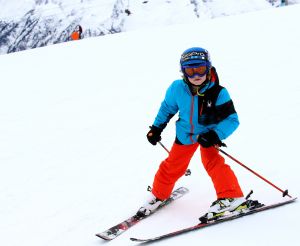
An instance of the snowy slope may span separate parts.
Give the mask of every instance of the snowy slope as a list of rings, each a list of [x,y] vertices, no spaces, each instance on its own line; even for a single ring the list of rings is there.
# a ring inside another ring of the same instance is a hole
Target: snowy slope
[[[226,3],[222,0],[213,0],[209,1],[195,0],[191,1],[187,0],[161,0],[149,1],[109,0],[27,0],[21,2],[17,0],[0,0],[0,54],[9,53],[63,42],[70,41],[70,35],[78,24],[82,25],[84,38],[110,34],[127,31],[167,25],[187,23],[197,20],[201,21],[221,16],[243,13],[273,7],[267,0],[227,0]]]
[[[146,28],[151,28],[159,26],[164,26],[168,25],[189,23],[192,21],[197,21],[202,22],[208,19],[224,16],[239,14],[254,11],[273,7],[268,1],[262,0],[229,0],[225,1],[221,0],[213,0],[209,1],[197,0],[189,1],[191,0],[174,0],[170,1],[166,0],[160,0],[152,1],[129,1],[129,8],[133,15],[128,16],[124,24],[124,31]]]
[[[298,154],[300,113],[298,66],[300,33],[298,29],[300,5],[254,12],[248,14],[205,21],[205,26],[198,23],[124,33],[95,38],[0,56],[1,79],[0,90],[0,245],[19,246],[59,246],[63,245],[82,246],[105,244],[93,235],[132,214],[147,197],[146,186],[150,184],[161,160],[167,156],[160,146],[154,147],[147,142],[145,135],[153,121],[166,89],[173,80],[180,77],[178,63],[181,52],[188,47],[196,45],[203,46],[210,50],[213,62],[218,70],[222,84],[228,88],[240,117],[241,126],[226,142],[228,146],[227,151],[283,189],[289,188],[291,195],[298,196],[300,192]],[[292,205],[157,243],[157,245],[230,245],[234,239],[234,245],[262,245],[269,244],[280,246],[287,242],[294,245],[299,244],[298,232],[299,206],[299,202]],[[132,236],[148,237],[198,223],[197,218],[204,213],[215,197],[212,185],[201,164],[197,153],[191,161],[192,176],[181,178],[176,186],[188,186],[190,193],[167,208],[141,223],[109,245],[134,245],[128,238]],[[254,189],[254,197],[265,203],[282,200],[280,193],[239,166],[228,160],[238,177],[245,192]],[[163,143],[170,148],[174,138],[174,124],[176,115],[163,134]]]
[[[123,0],[103,0],[99,1],[95,0],[29,0],[20,4],[17,0],[8,1],[0,0],[0,4],[1,8],[0,13],[0,54],[9,53],[63,42],[70,41],[70,34],[74,31],[76,26],[80,24],[83,28],[83,37],[88,37],[104,35],[112,33],[121,32],[125,16],[124,12],[125,8]]]

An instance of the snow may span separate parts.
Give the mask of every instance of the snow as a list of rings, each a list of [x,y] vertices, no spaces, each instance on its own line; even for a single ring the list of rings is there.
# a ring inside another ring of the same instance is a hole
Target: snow
[[[297,74],[300,54],[299,45],[300,33],[298,29],[300,5],[271,9],[206,21],[204,25],[198,22],[129,32],[61,44],[0,56],[1,79],[0,86],[0,245],[20,246],[103,245],[103,241],[93,235],[104,230],[134,213],[147,197],[146,187],[150,184],[161,160],[166,157],[166,153],[160,146],[152,147],[144,137],[152,123],[169,84],[180,76],[178,63],[181,52],[191,46],[203,46],[209,50],[223,85],[227,87],[233,99],[241,121],[240,127],[226,142],[228,146],[226,151],[283,189],[289,188],[291,196],[298,196],[300,191],[299,182],[298,147],[300,114],[299,81]],[[266,245],[299,244],[298,232],[299,202],[290,205],[163,241],[156,245],[193,245],[197,244],[222,245]],[[204,213],[215,197],[213,187],[200,162],[199,154],[195,154],[190,165],[192,176],[180,179],[175,187],[184,186],[190,188],[190,193],[141,223],[110,243],[110,245],[135,245],[128,237],[148,237],[158,235],[198,223],[198,217]],[[279,192],[227,158],[239,179],[245,194],[252,188],[254,198],[266,203],[284,200]],[[162,135],[162,142],[169,148],[174,140],[176,115]]]
[[[0,13],[0,19],[15,20],[22,17],[27,11],[34,9],[44,17],[48,17],[53,15],[63,15],[67,18],[71,9],[74,15],[79,14],[75,12],[81,12],[81,16],[84,22],[86,18],[90,18],[96,15],[98,19],[98,24],[106,18],[109,18],[111,14],[111,10],[117,2],[121,3],[133,13],[132,17],[143,22],[135,23],[138,27],[142,27],[148,19],[156,18],[161,20],[160,25],[164,25],[167,18],[172,24],[180,22],[187,22],[191,17],[195,18],[196,17],[191,15],[191,9],[194,8],[193,2],[198,5],[205,9],[207,4],[215,17],[223,14],[227,15],[246,12],[270,7],[270,4],[264,0],[227,0],[226,3],[221,0],[206,1],[204,4],[202,0],[195,0],[192,2],[187,0],[156,0],[140,1],[120,0],[62,0],[26,0],[21,2],[17,0],[0,0],[0,4],[1,8]],[[96,24],[94,18],[94,22],[85,22],[87,28]]]
[[[16,19],[20,18],[27,12],[35,8],[44,17],[53,15],[57,15],[62,14],[61,11],[65,11],[68,12],[70,9],[74,11],[84,11],[89,8],[89,13],[93,13],[96,9],[100,19],[104,14],[107,14],[111,12],[107,8],[109,4],[111,9],[115,1],[111,0],[102,0],[100,4],[98,0],[63,0],[65,1],[57,0],[26,0],[21,2],[17,0],[12,0],[8,1],[4,0],[0,0],[1,9],[0,16],[1,19]],[[64,15],[67,17],[67,13]]]
[[[201,21],[226,15],[231,15],[269,8],[271,8],[271,4],[264,0],[229,0],[225,1],[221,0],[205,1],[197,0],[193,1],[187,0],[174,0],[172,1],[160,0],[154,1],[130,1],[129,8],[132,13],[126,20],[124,29],[127,31],[148,27],[146,28],[161,26],[186,23],[197,20],[201,22]],[[193,13],[196,11],[197,15]]]
[[[145,1],[113,0],[35,0],[27,0],[22,2],[15,0],[8,1],[0,0],[0,54],[3,54],[70,41],[70,35],[79,23],[83,29],[83,37],[86,38],[128,31],[161,27],[167,25],[182,24],[186,24],[197,21],[202,23],[209,19],[278,7],[281,3],[281,0],[268,1],[266,0],[212,0],[208,1],[198,0],[149,0]],[[290,1],[289,4],[300,3],[300,0]]]
[[[111,17],[111,12],[116,1],[112,0],[103,0],[100,2],[96,0],[63,0],[65,1],[57,0],[50,1],[44,0],[39,1],[37,0],[28,0],[21,3],[17,0],[6,1],[4,0],[0,0],[1,11],[0,14],[0,19],[8,21],[21,19],[27,12],[34,9],[35,11],[34,15],[36,18],[40,17],[44,19],[48,19],[52,16],[55,21],[60,20],[60,25],[68,26],[72,21],[76,17],[80,17],[80,24],[87,28],[93,29],[99,27],[99,23],[100,24],[104,22]],[[57,25],[57,29],[61,26]]]

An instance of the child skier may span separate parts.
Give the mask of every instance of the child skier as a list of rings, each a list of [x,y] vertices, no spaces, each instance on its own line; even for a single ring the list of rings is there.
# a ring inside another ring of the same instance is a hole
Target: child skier
[[[161,134],[163,130],[174,115],[179,111],[179,118],[176,123],[176,138],[168,157],[162,161],[154,178],[152,191],[150,199],[139,210],[137,214],[141,216],[145,216],[149,214],[159,207],[161,203],[169,197],[177,180],[184,174],[194,153],[200,144],[201,160],[208,174],[211,178],[217,195],[217,199],[210,207],[206,216],[210,217],[221,215],[227,211],[232,211],[238,209],[245,204],[246,201],[235,174],[225,162],[224,158],[219,153],[216,147],[223,145],[222,141],[235,131],[239,124],[238,116],[236,112],[232,101],[226,88],[219,85],[218,77],[215,69],[212,65],[208,51],[199,47],[192,47],[183,52],[180,60],[181,70],[183,74],[183,79],[174,81],[167,90],[166,94],[151,129],[147,134],[147,139],[152,145],[156,145],[161,139]]]

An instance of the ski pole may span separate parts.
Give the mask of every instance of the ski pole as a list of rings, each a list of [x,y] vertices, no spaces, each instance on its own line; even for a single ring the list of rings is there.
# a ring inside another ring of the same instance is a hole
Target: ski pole
[[[163,149],[165,149],[168,154],[170,154],[170,151],[160,142],[162,141],[158,141],[158,142]],[[185,173],[185,176],[190,176],[191,174],[191,170],[189,169],[187,169]]]
[[[228,157],[246,169],[254,174],[258,177],[260,178],[270,185],[278,190],[282,193],[283,197],[287,196],[291,198],[293,197],[288,194],[288,190],[283,191],[283,190],[278,187],[262,176],[253,170],[248,167],[232,156],[227,153],[223,150],[218,147],[219,146],[214,146],[215,148]]]
[[[163,149],[169,154],[170,154],[170,152],[164,145],[164,143],[163,145],[161,141],[158,141],[158,142]],[[189,169],[187,169],[185,173],[185,176],[187,176],[191,175],[191,170]],[[151,129],[151,126],[148,127]]]
[[[170,151],[160,142],[162,141],[158,141],[158,142],[163,149],[165,149],[168,154],[170,154]]]

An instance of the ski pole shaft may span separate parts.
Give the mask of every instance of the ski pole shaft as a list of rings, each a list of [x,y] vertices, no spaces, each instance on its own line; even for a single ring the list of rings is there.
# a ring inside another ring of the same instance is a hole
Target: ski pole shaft
[[[161,142],[162,141],[158,141],[159,145],[160,144],[162,148],[166,150],[167,153],[171,153],[170,152]]]
[[[158,141],[158,142],[161,146],[164,150],[165,148],[165,150],[169,155],[170,153],[170,151],[160,142],[162,141]],[[190,176],[191,174],[191,170],[189,169],[187,169],[185,173],[185,176]]]
[[[215,146],[215,148],[228,157],[246,169],[254,174],[258,177],[263,180],[270,185],[282,193],[283,197],[286,196],[287,196],[291,198],[293,197],[288,194],[288,190],[285,190],[285,191],[281,189],[277,186],[259,174],[242,163],[238,160],[221,149],[219,147]]]

